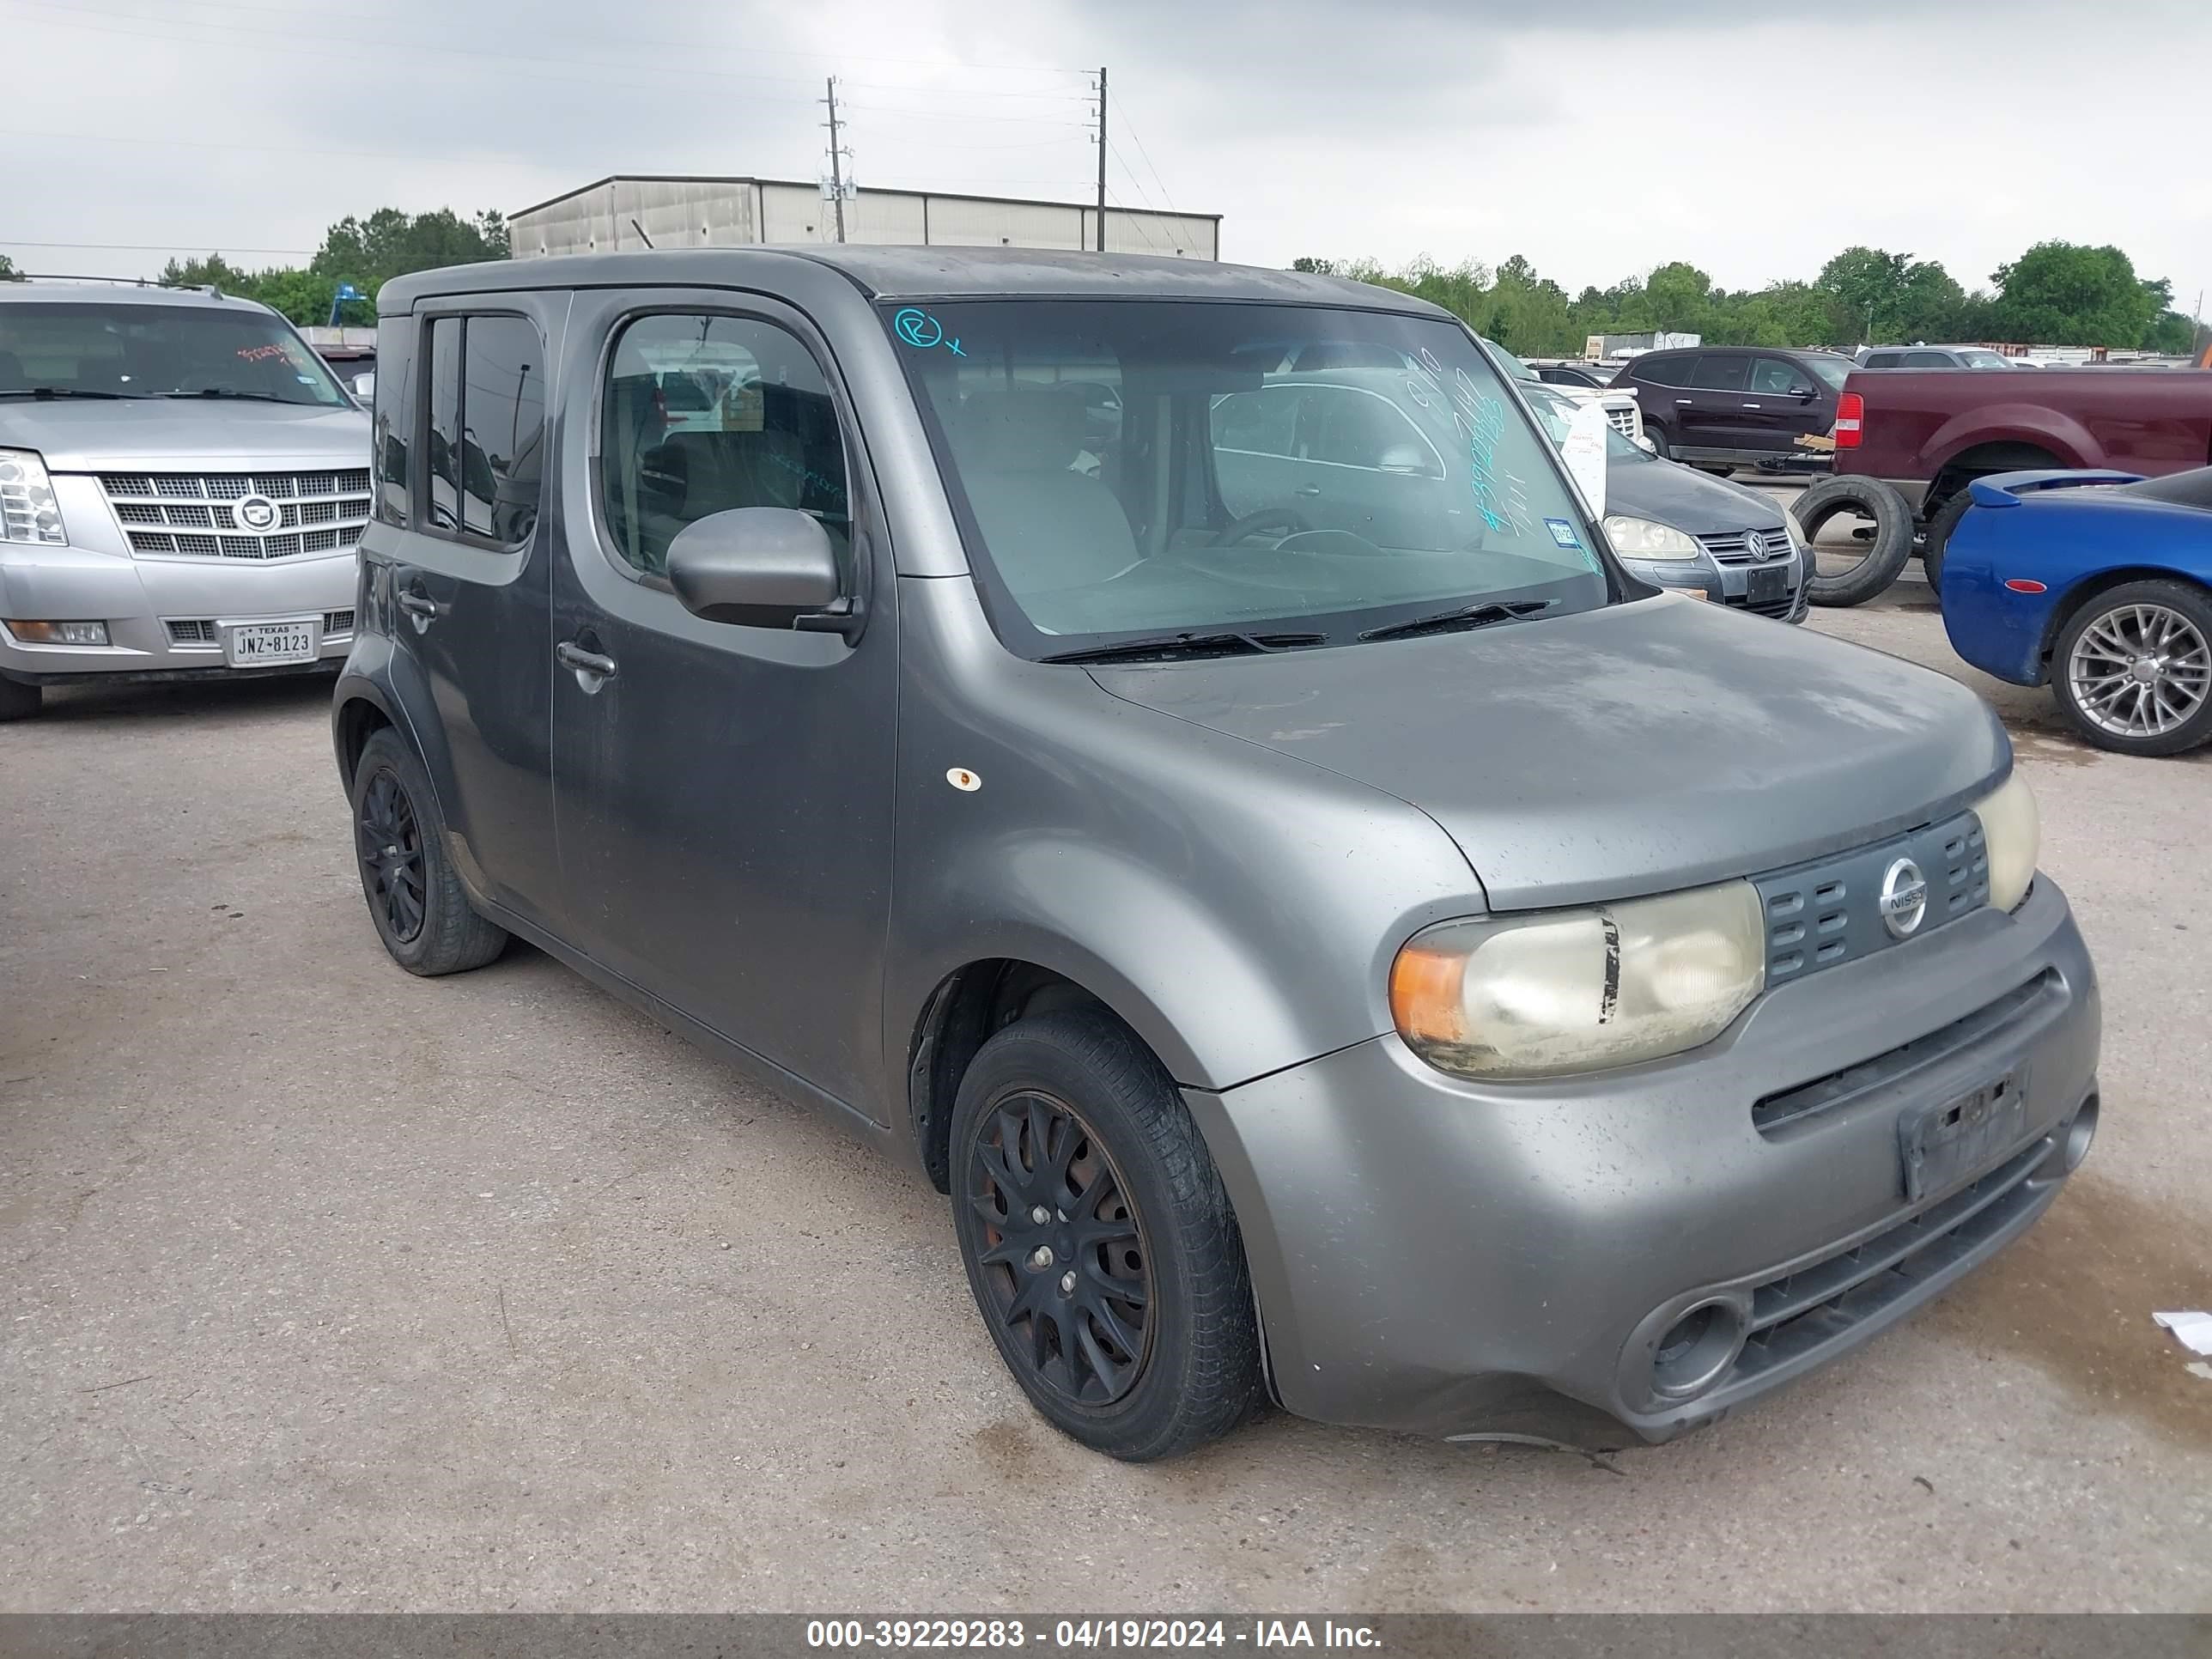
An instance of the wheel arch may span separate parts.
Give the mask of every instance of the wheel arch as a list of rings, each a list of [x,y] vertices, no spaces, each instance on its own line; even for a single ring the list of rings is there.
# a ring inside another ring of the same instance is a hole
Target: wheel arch
[[[333,739],[342,781],[349,786],[358,768],[362,752],[377,730],[397,728],[398,723],[379,700],[366,692],[357,690],[341,693],[332,712]]]
[[[2172,582],[2195,589],[2212,603],[2212,584],[2204,575],[2169,566],[2129,564],[2099,570],[2087,575],[2065,590],[2052,606],[2039,645],[2037,659],[2045,684],[2049,682],[2052,659],[2058,638],[2076,615],[2101,594],[2133,582],[2152,580]]]
[[[2006,471],[2079,466],[2083,463],[2065,458],[2044,439],[2008,438],[1973,442],[1948,458],[1936,470],[1920,509],[1923,521],[1931,521],[1938,510],[1976,478]]]

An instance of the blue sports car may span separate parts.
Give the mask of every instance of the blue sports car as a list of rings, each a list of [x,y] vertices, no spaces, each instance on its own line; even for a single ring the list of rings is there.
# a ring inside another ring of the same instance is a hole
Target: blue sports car
[[[1972,665],[2016,684],[2051,684],[2062,709],[2092,744],[2137,756],[2173,756],[2212,740],[2212,466],[2154,478],[2106,471],[2021,471],[1978,478],[1969,486],[1973,501],[1948,539],[1936,577],[1945,626],[1953,647]]]

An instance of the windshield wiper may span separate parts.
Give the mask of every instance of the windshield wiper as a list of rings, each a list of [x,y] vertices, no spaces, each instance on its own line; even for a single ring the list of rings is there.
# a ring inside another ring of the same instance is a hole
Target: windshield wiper
[[[1251,654],[1325,644],[1328,636],[1320,633],[1281,633],[1249,634],[1232,630],[1158,636],[1050,654],[1036,659],[1047,663],[1099,663],[1122,660]]]
[[[1364,641],[1407,637],[1422,634],[1469,629],[1499,623],[1520,620],[1551,608],[1558,601],[1552,599],[1485,602],[1362,631],[1358,637]]]
[[[31,398],[41,400],[61,398],[120,400],[143,397],[147,394],[122,393],[110,391],[50,386],[0,388],[0,398]]]
[[[214,398],[260,401],[280,404],[289,404],[296,401],[264,392],[236,391],[232,389],[211,387],[191,392],[174,392],[159,395],[167,398],[178,399]]]

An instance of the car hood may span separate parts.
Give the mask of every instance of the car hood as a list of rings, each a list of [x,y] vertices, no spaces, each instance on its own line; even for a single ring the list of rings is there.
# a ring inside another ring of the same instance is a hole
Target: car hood
[[[1654,458],[1639,460],[1615,459],[1607,464],[1606,512],[1649,519],[1697,536],[1759,529],[1784,530],[1784,509],[1771,498],[1671,461]]]
[[[1783,867],[1921,825],[1968,801],[2006,771],[2011,750],[2000,723],[1977,696],[1946,677],[1861,647],[1668,595],[1578,614],[1425,638],[1182,663],[1092,667],[1092,678],[1112,695],[1364,781],[1424,811],[1456,841],[1498,910],[1630,897]]]
[[[370,423],[360,410],[228,400],[0,400],[0,447],[37,449],[54,472],[87,472],[143,468],[195,471],[246,471],[272,465],[368,467],[370,460]]]

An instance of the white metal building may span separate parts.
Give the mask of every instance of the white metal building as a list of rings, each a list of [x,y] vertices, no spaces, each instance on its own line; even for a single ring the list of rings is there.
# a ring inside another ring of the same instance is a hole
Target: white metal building
[[[818,184],[733,177],[617,176],[612,176],[508,216],[512,254],[518,258],[598,252],[690,246],[835,241],[835,204]],[[869,244],[1011,246],[1066,250],[1094,249],[1097,241],[1097,210],[1085,204],[939,192],[860,188],[844,204],[846,240]],[[1109,207],[1106,210],[1106,251],[1218,259],[1220,216]]]

